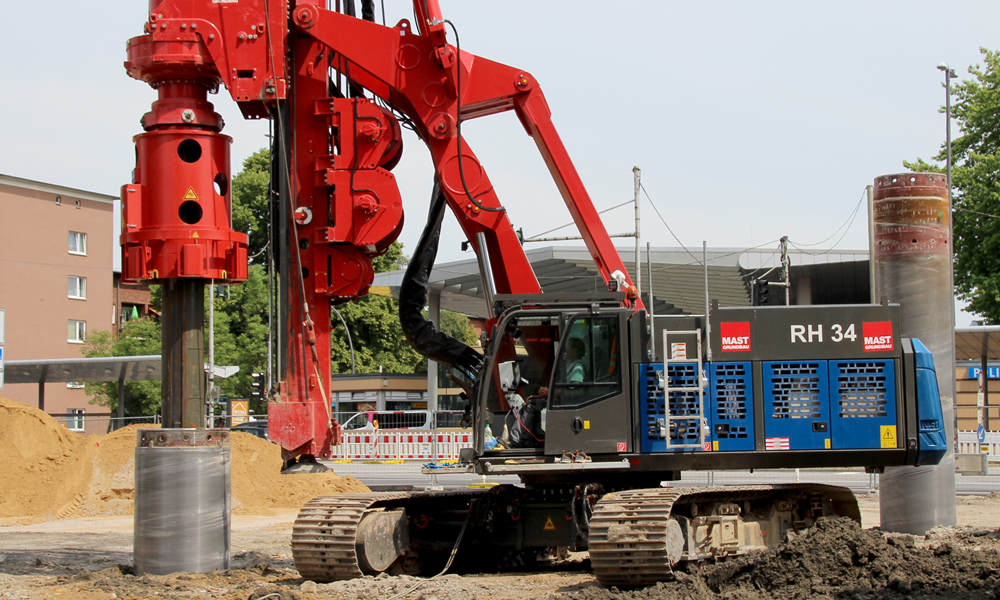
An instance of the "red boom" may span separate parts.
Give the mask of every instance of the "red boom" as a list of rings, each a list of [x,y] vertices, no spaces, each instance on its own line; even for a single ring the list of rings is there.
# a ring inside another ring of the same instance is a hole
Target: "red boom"
[[[461,134],[459,122],[512,109],[535,141],[605,281],[617,270],[628,275],[552,122],[544,96],[531,74],[457,50],[446,42],[445,24],[436,0],[414,0],[418,31],[405,19],[392,28],[322,9],[322,0],[241,0],[237,3],[208,0],[152,0],[145,35],[129,41],[128,73],[159,89],[160,98],[145,120],[146,133],[136,137],[139,156],[135,184],[123,189],[129,230],[123,236],[127,278],[187,276],[195,264],[203,264],[199,276],[235,280],[246,278],[246,236],[229,230],[228,138],[218,133],[222,122],[205,98],[205,91],[223,83],[248,119],[286,113],[290,131],[277,133],[291,149],[286,168],[291,207],[287,251],[294,254],[292,274],[301,268],[301,285],[288,281],[287,371],[277,400],[269,405],[271,433],[289,459],[301,455],[327,457],[339,438],[339,428],[330,417],[330,302],[365,296],[373,278],[371,259],[387,249],[403,227],[402,201],[391,170],[400,157],[402,141],[395,116],[368,98],[331,96],[331,69],[348,79],[348,87],[363,87],[408,117],[429,148],[446,198],[470,242],[483,233],[492,267],[498,293],[536,293],[542,291],[486,172]],[[194,140],[210,159],[195,167],[183,157],[185,140]],[[189,258],[191,245],[207,248],[207,262]],[[219,195],[200,191],[214,182],[224,184]],[[188,201],[198,201],[198,221],[189,224],[195,211]],[[190,186],[198,199],[185,198]]]

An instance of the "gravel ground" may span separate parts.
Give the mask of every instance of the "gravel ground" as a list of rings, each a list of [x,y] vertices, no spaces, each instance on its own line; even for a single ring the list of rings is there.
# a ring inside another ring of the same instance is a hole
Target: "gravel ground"
[[[136,577],[131,574],[132,518],[96,517],[56,520],[25,526],[0,527],[0,599],[74,599],[207,598],[251,600],[311,600],[323,598],[378,600],[461,600],[476,598],[493,600],[543,598],[602,600],[664,598],[671,600],[750,600],[803,598],[861,600],[934,597],[960,600],[999,598],[1000,559],[1000,495],[959,498],[959,527],[939,528],[922,537],[886,534],[870,527],[877,526],[878,499],[859,497],[866,529],[845,520],[829,520],[771,550],[678,573],[674,580],[639,590],[607,590],[596,584],[584,554],[576,554],[543,573],[508,573],[496,575],[448,575],[433,579],[381,576],[328,584],[301,580],[293,567],[289,542],[294,510],[273,510],[267,515],[232,517],[232,569],[223,572]]]

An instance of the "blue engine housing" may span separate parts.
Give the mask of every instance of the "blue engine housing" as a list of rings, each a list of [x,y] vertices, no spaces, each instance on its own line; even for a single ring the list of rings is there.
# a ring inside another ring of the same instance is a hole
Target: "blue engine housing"
[[[717,362],[703,364],[706,381],[702,404],[694,389],[672,390],[666,395],[662,387],[696,388],[699,382],[696,363],[684,362],[669,363],[665,374],[663,363],[639,364],[641,447],[643,453],[687,452],[814,451],[904,449],[914,434],[905,430],[903,369],[914,369],[914,389],[918,426],[915,464],[937,464],[948,450],[932,353],[918,340],[912,339],[913,367],[906,366],[907,359],[808,360]],[[704,416],[705,431],[699,430],[700,416]]]

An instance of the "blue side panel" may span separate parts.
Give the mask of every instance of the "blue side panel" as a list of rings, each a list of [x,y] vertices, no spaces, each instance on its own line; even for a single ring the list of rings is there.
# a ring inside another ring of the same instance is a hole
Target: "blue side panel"
[[[663,363],[640,364],[640,392],[643,396],[640,405],[642,430],[641,437],[642,453],[668,452],[666,439],[661,437],[659,421],[666,418],[664,390],[660,389],[658,383],[663,373]],[[670,411],[673,416],[681,416],[690,415],[690,419],[672,420],[668,435],[672,444],[697,444],[699,440],[698,420],[699,408],[698,395],[696,391],[675,391],[670,394]],[[695,387],[698,383],[696,364],[682,363],[668,365],[669,385],[679,387]],[[670,448],[671,452],[683,452],[700,451],[700,448]],[[708,398],[706,394],[705,400],[707,409]]]
[[[919,427],[917,465],[931,465],[938,464],[947,451],[947,438],[945,432],[939,391],[936,374],[933,364],[933,356],[924,344],[914,337],[912,341],[915,356],[918,427]]]
[[[830,412],[828,381],[829,374],[827,360],[810,361],[764,361],[762,365],[765,445],[765,450],[804,450],[825,449],[830,438],[829,426]]]
[[[718,443],[717,451],[751,451],[755,449],[752,396],[753,392],[751,362],[736,362],[734,363],[711,363],[710,368],[710,400],[708,412],[713,441]]]
[[[891,360],[830,360],[829,365],[831,392],[831,433],[833,449],[864,449],[881,448],[882,426],[897,427],[897,401],[895,375],[895,362]],[[897,440],[897,436],[893,432],[890,439]]]

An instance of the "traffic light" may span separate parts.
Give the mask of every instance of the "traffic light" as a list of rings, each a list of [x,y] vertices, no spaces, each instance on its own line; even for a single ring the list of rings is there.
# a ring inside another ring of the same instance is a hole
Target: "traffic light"
[[[769,304],[769,282],[766,280],[757,280],[757,305],[761,306]]]
[[[251,375],[251,389],[250,396],[256,399],[261,399],[264,393],[265,381],[265,373],[261,372],[253,372]]]

